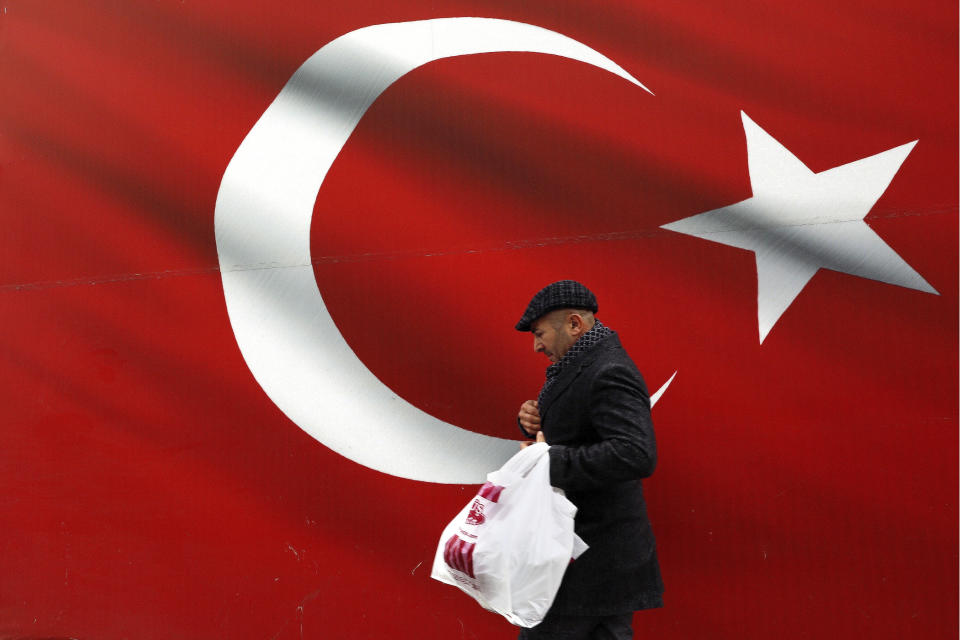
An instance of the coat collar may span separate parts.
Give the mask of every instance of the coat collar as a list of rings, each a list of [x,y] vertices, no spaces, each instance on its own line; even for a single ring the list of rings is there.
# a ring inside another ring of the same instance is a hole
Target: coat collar
[[[585,351],[572,363],[560,373],[543,398],[540,407],[541,419],[545,418],[555,399],[559,397],[579,375],[582,371],[595,361],[598,356],[604,351],[620,347],[620,341],[615,331],[611,331],[609,335]]]

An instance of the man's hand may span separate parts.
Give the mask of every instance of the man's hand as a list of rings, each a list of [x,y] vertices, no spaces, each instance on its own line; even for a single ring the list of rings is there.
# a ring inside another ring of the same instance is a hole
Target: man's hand
[[[546,442],[545,438],[541,430],[537,432],[535,443],[536,442]],[[531,442],[522,442],[519,448],[524,449],[534,443]]]
[[[535,400],[528,400],[521,405],[518,416],[519,424],[526,432],[532,436],[539,434],[541,427],[540,415],[538,409],[538,402]]]

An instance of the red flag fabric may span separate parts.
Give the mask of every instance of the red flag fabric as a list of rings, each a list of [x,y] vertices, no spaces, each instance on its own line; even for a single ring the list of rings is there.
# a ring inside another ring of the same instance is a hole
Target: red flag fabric
[[[637,635],[652,638],[957,637],[958,46],[956,2],[805,3],[801,6],[537,2],[284,3],[93,1],[81,3],[7,3],[0,11],[0,205],[5,228],[0,255],[0,396],[4,410],[0,472],[0,638],[511,638],[517,629],[428,575],[439,532],[477,486],[410,479],[355,463],[396,433],[349,395],[322,400],[352,407],[354,419],[321,427],[342,440],[333,451],[278,406],[252,372],[228,313],[214,214],[225,173],[241,144],[303,63],[325,45],[367,26],[469,16],[524,23],[571,38],[610,59],[651,93],[589,62],[514,50],[437,59],[410,71],[372,100],[324,177],[312,211],[308,251],[318,292],[351,353],[400,399],[440,421],[495,439],[518,439],[514,415],[522,401],[536,396],[547,363],[513,327],[533,292],[555,279],[577,278],[598,294],[601,320],[618,332],[653,391],[678,374],[654,410],[660,466],[644,485],[666,586],[664,609],[636,614]],[[431,452],[457,466],[476,452],[441,447]],[[310,99],[335,105],[356,78],[344,75],[343,86]],[[238,265],[266,273],[292,265]],[[323,363],[333,378],[342,362]]]

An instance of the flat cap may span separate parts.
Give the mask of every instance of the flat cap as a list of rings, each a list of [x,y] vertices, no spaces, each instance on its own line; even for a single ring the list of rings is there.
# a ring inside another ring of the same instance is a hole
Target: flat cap
[[[548,285],[535,294],[528,305],[523,315],[515,327],[517,331],[530,331],[533,322],[550,311],[566,308],[588,310],[595,313],[599,310],[596,298],[592,292],[581,283],[571,280],[561,280]]]

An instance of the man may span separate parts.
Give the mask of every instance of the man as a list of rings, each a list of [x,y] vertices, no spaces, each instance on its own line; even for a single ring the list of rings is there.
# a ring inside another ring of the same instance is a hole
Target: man
[[[652,474],[656,461],[656,448],[647,389],[638,370],[621,345],[617,335],[594,317],[599,309],[594,294],[578,282],[567,280],[548,285],[533,297],[515,329],[533,333],[535,351],[544,353],[551,360],[538,400],[526,400],[519,410],[518,421],[525,436],[549,443],[551,485],[561,489],[578,508],[574,530],[591,547],[568,567],[553,605],[541,625],[520,632],[520,640],[559,639],[632,639],[632,612],[662,606],[662,584],[652,531],[646,512],[640,480]]]

